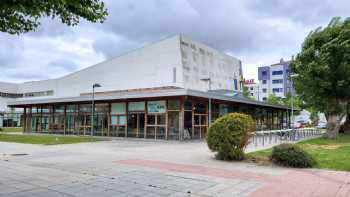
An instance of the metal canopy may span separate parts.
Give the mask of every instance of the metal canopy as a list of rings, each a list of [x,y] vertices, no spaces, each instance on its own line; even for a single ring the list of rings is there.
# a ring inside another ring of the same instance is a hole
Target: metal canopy
[[[275,108],[282,109],[292,109],[288,107],[281,105],[274,105],[263,102],[257,101],[252,100],[239,97],[229,96],[221,94],[214,92],[207,92],[195,90],[177,88],[179,89],[169,89],[146,91],[124,92],[116,93],[105,95],[95,95],[95,101],[121,100],[129,99],[142,98],[170,97],[177,96],[191,96],[218,100],[235,102],[240,103],[265,107]],[[18,99],[13,102],[9,102],[8,105],[10,107],[21,107],[31,105],[61,103],[84,102],[91,101],[91,96],[87,95],[82,96],[74,97],[57,98],[35,99],[24,99],[26,100]]]

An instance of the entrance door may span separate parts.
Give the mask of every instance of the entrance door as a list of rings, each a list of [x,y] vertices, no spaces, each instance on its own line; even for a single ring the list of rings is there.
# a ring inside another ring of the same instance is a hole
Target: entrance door
[[[145,117],[145,114],[143,113],[130,113],[128,116],[128,124],[127,137],[136,137],[143,138],[144,136]]]

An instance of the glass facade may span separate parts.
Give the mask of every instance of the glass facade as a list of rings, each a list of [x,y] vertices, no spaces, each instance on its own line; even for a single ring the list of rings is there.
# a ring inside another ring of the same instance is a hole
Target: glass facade
[[[92,105],[86,103],[59,105],[47,105],[27,107],[24,116],[25,117],[24,128],[26,132],[51,133],[63,134],[84,135],[109,136],[116,137],[126,137],[173,140],[196,139],[201,139],[205,138],[208,130],[209,110],[208,100],[201,98],[176,97],[165,99],[136,101],[132,101],[96,103],[95,108],[93,122],[94,128],[91,128],[92,124]],[[211,119],[214,121],[221,116],[234,112],[240,112],[250,114],[256,120],[257,130],[276,129],[286,128],[289,120],[287,111],[268,108],[259,107],[251,105],[244,105],[240,103],[213,101],[211,105]]]

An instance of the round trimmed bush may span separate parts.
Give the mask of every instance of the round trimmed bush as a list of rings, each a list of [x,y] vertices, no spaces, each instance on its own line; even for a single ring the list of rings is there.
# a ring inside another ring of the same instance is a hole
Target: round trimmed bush
[[[226,160],[244,160],[244,149],[248,142],[251,133],[255,132],[255,122],[250,115],[243,114],[239,113],[231,113],[217,119],[210,127],[208,131],[207,138],[207,142],[209,149],[217,153],[216,156],[217,159]]]
[[[291,167],[302,168],[306,168],[313,167],[316,163],[316,162],[313,157],[301,148],[298,146],[294,144],[281,144],[274,147],[273,148],[271,158],[274,162],[280,165]]]

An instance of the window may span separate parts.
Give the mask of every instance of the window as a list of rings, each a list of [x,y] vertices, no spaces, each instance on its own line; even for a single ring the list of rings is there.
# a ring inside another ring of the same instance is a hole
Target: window
[[[250,87],[250,90],[253,91],[253,87]]]
[[[266,87],[265,89],[264,87],[262,90],[263,93],[266,93],[267,91]]]
[[[19,98],[23,97],[23,94],[8,93],[0,92],[0,97],[11,98]]]
[[[283,83],[283,79],[274,79],[276,80],[272,80],[272,84],[279,84]]]
[[[254,94],[252,93],[249,94],[252,96],[254,96]]]
[[[283,73],[283,71],[281,70],[277,71],[272,71],[272,75],[282,75]]]
[[[263,97],[262,100],[265,101],[268,99],[265,97]]]
[[[171,110],[180,110],[180,101],[178,100],[168,100],[168,109]]]
[[[273,93],[283,92],[283,88],[274,88],[272,89]]]
[[[24,97],[36,97],[47,96],[51,96],[55,93],[54,92],[53,90],[50,90],[48,91],[32,92],[30,92],[24,93]]]
[[[262,84],[266,84],[268,82],[266,80],[262,80]]]
[[[267,75],[267,71],[262,71],[262,76],[266,76]]]

